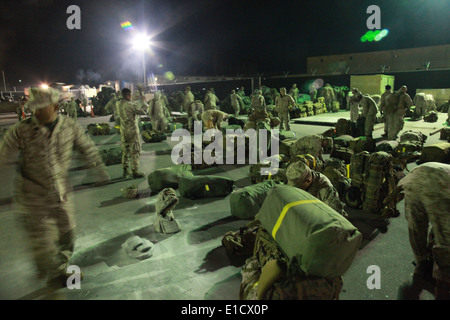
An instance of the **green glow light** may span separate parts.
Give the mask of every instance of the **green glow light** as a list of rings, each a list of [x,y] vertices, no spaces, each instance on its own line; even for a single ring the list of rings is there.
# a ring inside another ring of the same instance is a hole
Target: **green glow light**
[[[367,42],[365,41],[371,42],[375,41],[377,42],[381,40],[388,35],[389,31],[388,29],[385,29],[381,30],[370,30],[366,32],[367,33],[363,35],[360,40],[362,42]]]

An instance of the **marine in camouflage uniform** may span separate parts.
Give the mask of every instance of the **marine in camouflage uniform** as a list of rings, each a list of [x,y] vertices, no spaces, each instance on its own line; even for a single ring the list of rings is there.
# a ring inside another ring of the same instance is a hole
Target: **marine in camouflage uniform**
[[[333,145],[333,139],[330,137],[325,137],[321,135],[309,135],[298,139],[290,148],[290,156],[294,157],[298,155],[309,154],[313,156],[316,159],[323,161],[323,152],[325,147],[331,149]]]
[[[219,103],[219,99],[218,98],[215,94],[213,89],[212,88],[207,91],[207,92],[204,99],[204,105],[205,111],[213,109],[217,109],[217,103]]]
[[[256,129],[258,122],[263,122],[270,123],[271,118],[269,114],[266,109],[266,102],[261,90],[255,90],[255,92],[251,98],[251,109],[252,111],[248,118],[249,121],[244,125],[244,131],[251,128]]]
[[[352,96],[349,97],[348,102],[349,100],[350,112],[350,120],[353,122],[357,122],[357,120],[359,116],[360,105],[359,96],[362,96],[358,89],[354,88],[353,90],[352,88]]]
[[[387,100],[387,105],[385,108],[385,112],[386,114],[390,113],[389,117],[389,121],[387,121],[388,131],[388,140],[397,140],[399,132],[403,129],[404,121],[404,116],[406,109],[412,106],[412,101],[411,97],[407,93],[407,86],[402,86],[398,91],[390,95]]]
[[[349,215],[344,211],[343,204],[339,198],[339,194],[330,181],[326,176],[309,168],[303,161],[298,161],[289,165],[286,171],[286,176],[288,181],[288,185],[290,185],[306,191],[329,206],[337,212],[346,217]]]
[[[202,114],[202,118],[205,129],[216,129],[221,130],[221,124],[224,120],[228,119],[228,114],[219,110],[213,109],[211,109],[206,111]]]
[[[361,117],[365,117],[365,126],[364,130],[366,138],[367,137],[372,137],[374,126],[376,119],[377,111],[378,113],[377,107],[375,102],[370,96],[366,95],[365,95],[361,97],[360,103],[362,108],[361,113]]]
[[[189,107],[187,112],[188,116],[188,129],[192,134],[193,130],[194,121],[202,121],[201,117],[204,112],[204,107],[203,103],[199,100],[195,100],[195,101],[191,103]]]
[[[235,93],[235,90],[233,90],[232,89],[230,98],[231,100],[231,104],[235,112],[235,116],[236,118],[239,114],[240,110],[240,104],[242,101],[242,97]]]
[[[120,102],[121,98],[122,97],[118,94],[114,93],[113,92],[112,97],[108,102],[105,107],[105,110],[109,112],[112,112],[114,116],[114,120],[116,124],[116,125],[120,125],[120,116],[118,112],[118,106]]]
[[[125,87],[122,91],[122,95],[123,99],[119,102],[118,111],[120,116],[121,122],[120,128],[121,136],[122,156],[123,176],[126,177],[130,174],[128,170],[131,162],[132,177],[135,178],[144,177],[143,173],[139,172],[140,154],[141,148],[139,136],[140,138],[138,123],[138,119],[140,115],[147,114],[148,105],[142,99],[140,104],[131,102],[131,91]]]
[[[67,115],[72,118],[76,120],[77,118],[77,112],[78,106],[76,102],[75,103],[74,98],[71,98],[71,102],[70,100],[66,105],[67,110]]]
[[[276,97],[275,104],[276,108],[278,112],[278,117],[279,117],[281,121],[280,126],[280,130],[284,130],[284,125],[286,126],[286,130],[290,131],[289,118],[289,111],[293,109],[295,106],[295,102],[292,96],[286,93],[286,88],[282,87],[281,89],[280,87],[280,95]]]
[[[184,93],[184,97],[182,106],[183,110],[180,110],[187,112],[188,109],[191,103],[194,102],[195,98],[192,92],[191,93],[191,89],[188,85],[185,89]]]
[[[421,273],[426,265],[434,260],[433,277],[436,281],[436,299],[450,299],[450,217],[449,213],[450,203],[450,165],[436,162],[429,162],[418,166],[399,181],[398,186],[403,188],[405,196],[405,216],[408,222],[409,238],[416,262],[416,273]],[[434,236],[434,242],[431,250],[428,238],[428,233],[429,225],[431,225]]]
[[[90,167],[95,168],[101,181],[106,182],[110,180],[98,151],[92,141],[77,122],[67,117],[58,115],[58,108],[59,92],[54,89],[31,88],[31,93],[29,105],[35,108],[35,115],[30,118],[16,124],[9,129],[0,145],[0,165],[14,163],[17,159],[20,170],[15,197],[19,215],[30,238],[31,247],[39,278],[47,277],[49,286],[65,284],[67,277],[66,270],[74,249],[75,235],[74,231],[75,227],[73,199],[68,177],[74,149],[79,151]]]
[[[168,120],[170,117],[170,113],[160,91],[159,90],[155,92],[154,97],[150,102],[149,109],[149,114],[153,130],[161,131],[165,131],[167,126]]]
[[[293,84],[289,92],[289,94],[294,100],[294,106],[295,104],[296,103],[297,103],[299,95],[299,89],[297,88],[297,84]]]
[[[277,243],[261,225],[256,234],[253,256],[247,260],[241,271],[242,277],[239,296],[241,300],[338,300],[343,284],[342,277],[327,278],[307,276],[300,270],[289,267],[289,261],[280,249]]]
[[[383,133],[382,137],[387,137],[388,135],[388,118],[392,115],[385,112],[385,108],[387,104],[388,98],[392,93],[391,91],[392,87],[390,85],[386,85],[385,88],[385,92],[381,95],[379,107],[380,112],[382,113],[385,121],[384,124],[384,135]]]

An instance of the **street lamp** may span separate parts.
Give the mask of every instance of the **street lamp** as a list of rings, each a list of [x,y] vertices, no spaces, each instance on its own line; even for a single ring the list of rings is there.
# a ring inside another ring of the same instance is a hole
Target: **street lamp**
[[[150,44],[150,37],[144,33],[137,33],[133,39],[133,41],[134,47],[138,50],[142,51],[142,59],[144,78],[144,88],[146,85],[146,78],[145,57],[145,50],[149,48]]]

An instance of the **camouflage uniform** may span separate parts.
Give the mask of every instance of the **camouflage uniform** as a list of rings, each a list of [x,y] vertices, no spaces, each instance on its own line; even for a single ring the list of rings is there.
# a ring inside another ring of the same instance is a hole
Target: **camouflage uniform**
[[[154,97],[150,102],[149,113],[153,130],[162,131],[166,130],[168,118],[170,118],[170,113],[161,95],[161,91],[156,91]]]
[[[360,103],[358,100],[356,95],[351,95],[348,100],[350,108],[350,119],[352,122],[356,122],[359,117],[359,113]]]
[[[144,102],[142,106],[124,99],[119,102],[118,110],[121,121],[120,130],[121,134],[122,158],[122,164],[125,173],[129,166],[129,162],[131,162],[131,168],[133,172],[138,172],[141,147],[139,137],[139,132],[138,121],[139,115],[143,115],[147,113],[147,109],[148,105]]]
[[[245,96],[245,92],[244,87],[241,87],[239,91],[237,93],[241,98]]]
[[[292,96],[288,94],[286,94],[286,90],[284,89],[280,90],[281,94],[281,95],[276,97],[275,104],[276,108],[278,112],[278,115],[281,121],[280,126],[280,130],[284,130],[284,123],[286,126],[286,130],[290,131],[289,118],[289,111],[295,107],[295,102]]]
[[[297,103],[299,95],[299,90],[296,85],[297,84],[293,84],[289,92],[289,94],[294,100],[294,106],[295,104],[296,103]]]
[[[418,264],[427,261],[431,256],[434,260],[434,264],[433,277],[437,280],[446,283],[450,288],[450,218],[449,214],[450,202],[450,165],[436,162],[429,162],[418,166],[409,173],[397,184],[403,188],[405,196],[405,214],[408,224],[410,244]],[[431,253],[427,238],[429,225],[431,225],[435,238]]]
[[[205,129],[221,129],[221,123],[228,118],[228,114],[219,110],[213,109],[211,109],[206,111],[202,114],[202,118]]]
[[[194,102],[195,98],[193,94],[190,89],[185,89],[184,95],[183,106],[182,104],[183,110],[181,110],[187,112],[187,111],[191,103]]]
[[[392,115],[385,112],[385,106],[387,105],[388,97],[393,93],[389,90],[386,90],[381,96],[380,100],[379,109],[382,114],[383,114],[385,122],[384,123],[384,133],[386,137],[388,134],[388,117]]]
[[[393,120],[391,121],[391,125],[388,130],[388,132],[390,136],[389,140],[395,140],[397,137],[399,132],[403,129],[404,121],[404,116],[406,109],[412,106],[412,100],[410,96],[406,93],[400,93],[399,101],[393,114]]]
[[[337,212],[346,217],[347,215],[343,208],[343,204],[339,198],[339,194],[330,181],[325,175],[310,169],[304,162],[299,161],[289,165],[286,171],[286,176],[288,180],[288,184],[305,190],[313,196],[329,206]],[[312,181],[310,185],[304,189],[301,185],[306,178],[310,177]]]
[[[195,100],[195,101],[191,103],[189,107],[187,112],[188,116],[188,127],[190,132],[193,132],[193,127],[194,121],[202,121],[201,116],[204,112],[204,107],[203,103],[199,100]]]
[[[14,161],[16,156],[20,155],[19,160],[20,173],[15,197],[18,205],[18,210],[22,221],[30,237],[33,255],[37,268],[39,277],[45,277],[54,278],[65,272],[74,249],[74,230],[75,226],[72,194],[68,178],[68,174],[74,149],[79,151],[90,167],[96,168],[101,175],[109,178],[97,149],[81,127],[74,120],[67,117],[59,116],[52,132],[46,125],[41,125],[34,116],[18,123],[9,129],[0,145],[0,164]]]
[[[77,118],[77,112],[78,106],[77,104],[73,99],[66,104],[67,111],[67,115],[72,118],[76,120]]]
[[[236,118],[239,114],[240,110],[240,101],[242,101],[242,98],[237,94],[233,92],[231,95],[231,104],[235,112],[235,113]]]
[[[316,99],[317,94],[317,90],[314,88],[312,88],[309,93],[310,95],[311,100],[313,103]]]
[[[362,107],[361,116],[365,118],[365,136],[370,137],[372,137],[373,130],[376,119],[377,111],[377,107],[375,102],[370,96],[364,95],[366,96],[362,96],[360,103]]]
[[[324,137],[321,135],[309,135],[304,137],[300,138],[292,145],[290,149],[290,153],[291,157],[298,156],[296,155],[310,154],[316,159],[323,161],[323,148],[325,147],[332,148],[333,139],[329,137]]]
[[[205,96],[204,101],[204,105],[205,111],[213,109],[217,109],[217,104],[219,101],[218,97],[210,90]]]

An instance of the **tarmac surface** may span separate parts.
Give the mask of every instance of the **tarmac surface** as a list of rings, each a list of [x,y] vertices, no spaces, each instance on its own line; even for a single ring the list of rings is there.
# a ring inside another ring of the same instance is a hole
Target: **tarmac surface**
[[[229,231],[236,231],[250,220],[238,220],[230,215],[229,197],[194,200],[179,197],[180,201],[173,213],[182,229],[179,233],[166,235],[154,231],[156,193],[151,193],[146,178],[125,180],[121,178],[122,168],[120,164],[107,167],[113,183],[99,187],[93,187],[89,170],[84,169],[79,157],[75,154],[70,173],[76,207],[76,245],[71,264],[80,267],[84,275],[80,289],[60,289],[59,293],[66,299],[73,300],[238,300],[243,259],[229,259],[221,242],[223,235]],[[400,216],[389,220],[387,225],[376,216],[357,210],[347,210],[351,222],[358,227],[364,237],[363,244],[350,268],[343,276],[344,284],[340,300],[361,300],[434,299],[429,282],[415,282],[415,291],[411,286],[414,267],[402,200],[398,205]],[[15,215],[13,197],[16,169],[12,166],[0,168],[1,185],[0,194],[0,299],[6,300],[27,299],[48,299],[44,280],[37,279],[25,233]],[[168,139],[158,143],[146,143],[142,145],[141,170],[148,174],[156,169],[173,166],[170,156],[172,148],[176,143]],[[291,129],[300,137],[312,134],[319,134],[334,126],[338,118],[350,118],[347,111],[291,120]],[[213,174],[233,178],[237,189],[252,184],[248,178],[249,165],[224,165],[196,172],[194,174]],[[120,246],[134,234],[153,242],[152,256],[144,260],[130,258]],[[406,121],[403,130],[419,130],[428,136],[426,145],[439,142],[439,134],[428,134],[442,127],[448,115],[440,113],[438,122]],[[113,135],[92,137],[99,149],[120,147],[120,135]],[[377,289],[368,289],[367,282],[372,273],[370,266],[378,266],[381,273],[381,287]],[[138,185],[139,197],[132,200],[123,198],[120,189],[134,184]],[[17,121],[15,114],[0,114],[0,129],[8,127]],[[90,123],[109,122],[109,116],[77,119],[84,128]],[[374,139],[380,139],[384,124],[375,124]],[[408,170],[414,168],[417,164],[409,163]]]

